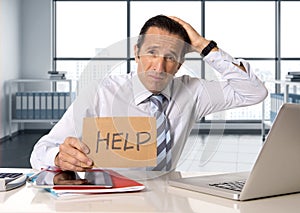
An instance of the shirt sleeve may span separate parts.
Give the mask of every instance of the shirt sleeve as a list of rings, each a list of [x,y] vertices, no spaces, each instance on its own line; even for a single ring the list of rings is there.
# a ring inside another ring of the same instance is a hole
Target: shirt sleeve
[[[206,56],[203,60],[221,75],[222,80],[218,81],[202,80],[201,82],[203,89],[200,94],[197,109],[198,107],[199,116],[203,116],[211,113],[242,106],[248,106],[256,104],[264,100],[268,93],[264,85],[253,72],[250,65],[246,60],[234,58],[220,48],[218,51],[213,51]],[[246,72],[240,69],[237,65],[242,65],[246,68]]]
[[[232,79],[243,79],[247,80],[251,79],[252,80],[256,80],[257,78],[253,73],[251,70],[250,65],[246,60],[242,59],[236,59],[221,49],[217,50],[219,51],[213,51],[205,57],[204,56],[204,61],[221,74],[223,79],[227,80]],[[241,65],[245,66],[246,72],[242,70],[236,66],[234,65]]]
[[[73,105],[71,105],[67,111],[57,124],[53,127],[49,133],[45,135],[41,138],[39,140],[34,147],[33,152],[32,150],[30,161],[32,168],[37,169],[45,168],[49,166],[54,166],[54,160],[56,156],[59,151],[59,145],[64,142],[65,138],[69,136],[76,137],[76,133],[74,125],[73,112]]]
[[[32,168],[37,169],[45,168],[49,166],[54,166],[54,160],[56,156],[59,151],[59,145],[62,144],[67,137],[75,137],[81,139],[82,135],[82,130],[83,118],[86,117],[95,116],[95,102],[96,98],[97,82],[88,87],[83,91],[80,94],[68,109],[58,123],[54,125],[50,132],[41,138],[39,140],[35,145],[31,154],[30,161]]]

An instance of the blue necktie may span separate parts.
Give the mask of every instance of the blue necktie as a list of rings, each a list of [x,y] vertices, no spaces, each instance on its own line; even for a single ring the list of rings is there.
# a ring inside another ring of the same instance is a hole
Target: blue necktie
[[[156,118],[157,132],[157,166],[156,166],[151,170],[161,171],[165,170],[167,171],[171,169],[172,165],[172,158],[171,153],[172,143],[170,131],[170,127],[169,122],[165,114],[165,111],[168,105],[168,101],[163,95],[159,94],[160,95],[152,95],[150,98],[151,106],[151,110],[153,114]]]

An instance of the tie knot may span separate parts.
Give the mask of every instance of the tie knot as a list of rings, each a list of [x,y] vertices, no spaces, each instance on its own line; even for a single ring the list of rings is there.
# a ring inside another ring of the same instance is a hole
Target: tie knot
[[[155,95],[152,95],[150,98],[150,100],[154,102],[159,102],[157,103],[162,104],[164,100],[165,97],[163,96],[165,95],[159,94]]]
[[[164,95],[160,94],[156,95],[154,95],[150,96],[150,100],[156,107],[158,111],[163,112],[165,111],[168,104],[167,100]]]

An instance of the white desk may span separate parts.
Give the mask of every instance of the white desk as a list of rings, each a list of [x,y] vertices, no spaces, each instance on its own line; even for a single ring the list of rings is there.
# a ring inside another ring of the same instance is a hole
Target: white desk
[[[146,185],[147,189],[143,192],[129,193],[90,195],[84,196],[80,198],[58,199],[54,198],[48,192],[26,186],[7,192],[0,192],[0,212],[40,212],[38,213],[47,212],[116,212],[185,212],[214,212],[228,213],[232,212],[251,213],[264,213],[268,212],[277,213],[287,212],[291,213],[295,212],[299,212],[300,206],[300,194],[295,194],[264,199],[243,202],[239,202],[194,192],[168,186],[167,181],[168,178],[164,176],[149,180],[140,181]],[[18,170],[24,172],[29,172],[32,170]],[[0,171],[12,171],[5,169],[0,169]]]

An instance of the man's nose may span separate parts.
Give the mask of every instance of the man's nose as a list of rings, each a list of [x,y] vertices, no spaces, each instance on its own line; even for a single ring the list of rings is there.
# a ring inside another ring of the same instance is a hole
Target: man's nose
[[[164,67],[165,63],[164,57],[160,56],[158,58],[157,56],[153,62],[153,69],[158,72],[163,72],[165,71]]]

